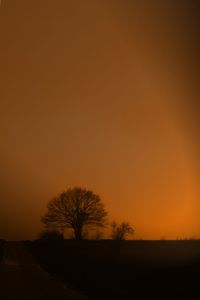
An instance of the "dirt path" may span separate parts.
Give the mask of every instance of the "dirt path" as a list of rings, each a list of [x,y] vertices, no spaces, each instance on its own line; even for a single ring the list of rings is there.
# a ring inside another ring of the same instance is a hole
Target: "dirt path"
[[[8,242],[4,244],[4,251],[3,258],[2,262],[0,266],[0,298],[6,300],[16,300],[20,299],[23,300],[27,299],[32,300],[53,300],[51,299],[60,300],[88,300],[88,298],[82,296],[77,293],[65,288],[62,284],[52,277],[41,268],[34,259],[31,255],[25,248],[23,244],[18,242]]]

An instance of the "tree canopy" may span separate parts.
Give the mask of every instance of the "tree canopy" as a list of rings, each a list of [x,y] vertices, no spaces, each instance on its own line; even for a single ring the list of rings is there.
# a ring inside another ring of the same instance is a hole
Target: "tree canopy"
[[[42,218],[42,222],[45,224],[46,228],[57,228],[62,231],[67,228],[71,228],[73,230],[76,241],[83,239],[83,230],[87,227],[104,227],[106,220],[107,213],[104,207],[104,205],[99,196],[95,194],[90,190],[84,188],[76,187],[74,188],[70,188],[65,191],[50,201],[47,206],[47,212]]]

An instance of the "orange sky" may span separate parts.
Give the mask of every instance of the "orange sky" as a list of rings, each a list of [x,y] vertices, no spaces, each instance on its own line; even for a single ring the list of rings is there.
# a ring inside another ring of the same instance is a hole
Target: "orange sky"
[[[198,134],[196,69],[194,6],[190,7],[188,1],[122,1],[79,0],[67,1],[3,0],[0,9],[0,96],[1,101],[0,120],[1,145],[0,152],[1,203],[0,216],[0,236],[11,239],[22,239],[35,237],[41,229],[40,217],[44,212],[47,201],[53,196],[70,186],[78,185],[90,188],[100,195],[105,203],[111,219],[130,221],[135,228],[137,238],[170,238],[199,236],[198,211]]]

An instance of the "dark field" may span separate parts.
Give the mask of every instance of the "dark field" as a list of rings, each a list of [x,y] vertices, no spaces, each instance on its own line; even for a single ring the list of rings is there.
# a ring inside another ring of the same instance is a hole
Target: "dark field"
[[[198,298],[199,290],[200,266],[200,241],[126,241],[122,242],[106,241],[86,241],[78,242],[70,240],[55,242],[43,241],[27,242],[28,247],[44,269],[46,269],[49,273],[65,282],[68,287],[78,290],[87,295],[92,299],[141,299],[152,296],[157,299],[194,299]]]
[[[2,260],[3,252],[3,247],[4,241],[0,239],[0,262]]]

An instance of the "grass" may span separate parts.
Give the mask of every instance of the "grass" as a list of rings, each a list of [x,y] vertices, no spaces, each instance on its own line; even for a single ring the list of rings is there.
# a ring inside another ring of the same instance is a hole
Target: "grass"
[[[137,299],[149,296],[159,299],[169,299],[172,295],[178,299],[186,298],[193,299],[192,294],[198,290],[198,278],[200,271],[200,241],[126,241],[122,242],[108,241],[86,241],[78,242],[71,240],[57,242],[41,241],[27,242],[27,246],[43,268],[66,283],[69,287],[80,291],[94,299],[129,299],[137,296]]]

